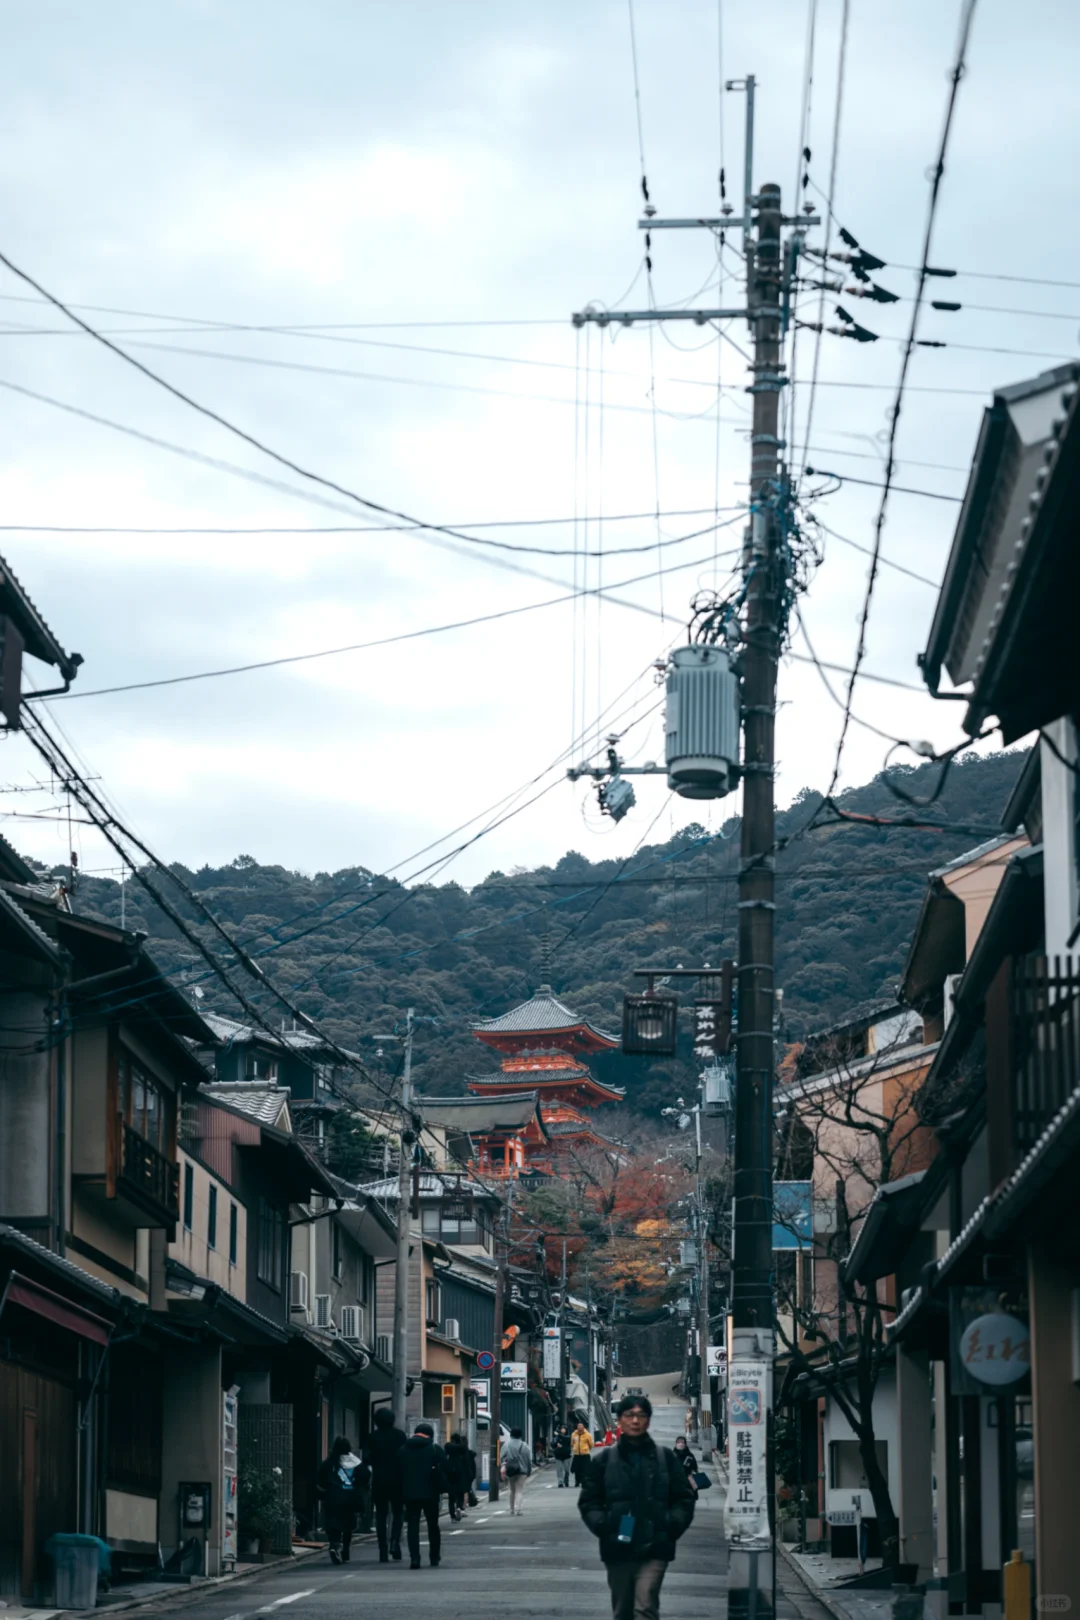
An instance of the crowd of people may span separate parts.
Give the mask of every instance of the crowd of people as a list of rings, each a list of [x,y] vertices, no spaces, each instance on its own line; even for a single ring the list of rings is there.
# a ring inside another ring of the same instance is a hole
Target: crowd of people
[[[648,1432],[653,1408],[645,1395],[627,1395],[617,1408],[618,1431],[608,1430],[599,1443],[582,1422],[558,1427],[549,1451],[556,1466],[558,1488],[577,1487],[579,1512],[586,1528],[596,1537],[611,1596],[613,1620],[658,1620],[660,1588],[680,1538],[692,1522],[698,1491],[709,1484],[685,1438],[679,1436],[673,1449],[656,1445]],[[445,1448],[435,1442],[433,1424],[421,1419],[410,1437],[396,1425],[388,1408],[375,1413],[374,1432],[358,1456],[345,1436],[335,1440],[319,1470],[318,1489],[324,1504],[331,1562],[348,1562],[361,1496],[370,1489],[380,1562],[401,1561],[403,1528],[412,1570],[421,1569],[421,1524],[426,1527],[430,1566],[439,1567],[442,1552],[441,1499],[447,1496],[451,1520],[459,1520],[476,1501],[477,1457],[461,1433],[451,1435]],[[534,1455],[518,1427],[500,1447],[500,1479],[508,1486],[510,1514],[521,1516],[524,1488],[535,1467]]]

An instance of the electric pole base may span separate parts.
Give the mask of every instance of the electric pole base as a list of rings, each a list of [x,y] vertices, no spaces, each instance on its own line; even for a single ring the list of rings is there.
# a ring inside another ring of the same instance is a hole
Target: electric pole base
[[[772,1548],[769,1543],[750,1546],[730,1545],[729,1552],[727,1595],[727,1620],[773,1620],[776,1612],[773,1586],[774,1566]]]

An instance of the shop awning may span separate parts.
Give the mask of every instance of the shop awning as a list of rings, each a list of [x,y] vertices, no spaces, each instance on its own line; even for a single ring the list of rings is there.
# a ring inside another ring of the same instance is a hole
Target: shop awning
[[[0,1303],[0,1313],[7,1304],[15,1304],[101,1345],[108,1345],[113,1325],[88,1310],[12,1270]]]

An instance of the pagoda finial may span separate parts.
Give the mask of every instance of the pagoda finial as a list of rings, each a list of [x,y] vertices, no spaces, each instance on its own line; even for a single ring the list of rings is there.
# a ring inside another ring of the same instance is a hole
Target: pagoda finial
[[[546,907],[543,914],[543,926],[541,936],[540,967],[541,982],[537,994],[543,994],[552,995],[551,981],[552,975],[552,936],[549,916]]]

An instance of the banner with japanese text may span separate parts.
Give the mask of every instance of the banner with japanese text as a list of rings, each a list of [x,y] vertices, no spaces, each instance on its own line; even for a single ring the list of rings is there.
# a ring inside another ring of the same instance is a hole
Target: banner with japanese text
[[[725,1507],[725,1534],[729,1540],[768,1539],[770,1534],[768,1507],[767,1440],[771,1369],[767,1360],[732,1360],[728,1376],[727,1404],[729,1436],[729,1486]]]

